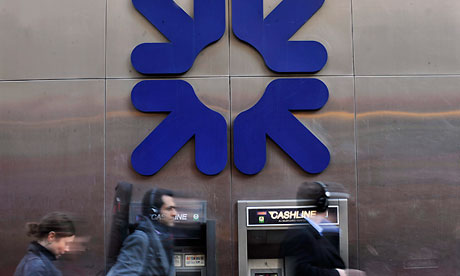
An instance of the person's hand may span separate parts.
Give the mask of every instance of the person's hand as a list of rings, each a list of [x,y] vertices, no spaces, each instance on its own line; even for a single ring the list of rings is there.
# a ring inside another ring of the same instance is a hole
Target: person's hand
[[[340,276],[366,276],[366,273],[364,271],[352,269],[342,270],[344,269],[336,269],[339,273]]]
[[[347,269],[346,271],[345,269],[346,276],[366,276],[366,273],[364,271],[353,269]]]

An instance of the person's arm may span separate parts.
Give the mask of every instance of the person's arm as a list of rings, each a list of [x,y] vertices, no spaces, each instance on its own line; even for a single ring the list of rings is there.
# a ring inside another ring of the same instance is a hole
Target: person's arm
[[[292,236],[290,236],[286,245],[286,255],[293,258],[295,269],[295,275],[325,276],[342,276],[341,269],[335,268],[326,268],[314,265],[314,264],[322,261],[323,252],[321,246],[311,232],[304,230],[294,231]],[[323,261],[329,262],[329,258]]]
[[[131,275],[133,276],[140,275],[142,272],[148,248],[148,239],[147,234],[141,231],[137,231],[127,237],[123,244],[121,251],[114,266],[110,270],[106,276]]]
[[[333,269],[323,268],[311,265],[309,262],[305,262],[299,261],[297,264],[297,273],[301,272],[302,273],[298,275],[302,275],[323,276],[346,276],[346,274],[341,274],[341,272],[345,272],[341,269]]]

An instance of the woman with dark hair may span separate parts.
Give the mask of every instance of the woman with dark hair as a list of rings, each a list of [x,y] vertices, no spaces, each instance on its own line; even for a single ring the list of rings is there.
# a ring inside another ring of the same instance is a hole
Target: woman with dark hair
[[[63,274],[55,267],[52,261],[56,260],[59,256],[69,251],[69,243],[73,242],[75,235],[75,228],[73,223],[69,216],[65,214],[57,212],[53,212],[46,215],[41,219],[40,223],[27,223],[28,232],[27,235],[30,236],[35,237],[35,240],[29,245],[28,250],[16,269],[14,276],[59,276]]]

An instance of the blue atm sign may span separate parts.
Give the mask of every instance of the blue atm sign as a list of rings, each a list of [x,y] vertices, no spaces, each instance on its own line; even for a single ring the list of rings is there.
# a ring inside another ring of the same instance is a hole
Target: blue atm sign
[[[292,115],[291,111],[320,110],[326,103],[329,96],[328,88],[322,81],[312,78],[296,78],[294,79],[276,79],[268,85],[263,96],[254,106],[238,115],[234,122],[234,163],[240,172],[250,175],[256,174],[264,168],[266,157],[266,138],[270,138],[305,171],[311,173],[321,173],[330,163],[330,155],[326,146]],[[135,171],[143,175],[152,175],[159,171],[187,141],[195,136],[195,159],[197,167],[203,174],[212,175],[220,173],[226,166],[227,158],[227,124],[223,116],[206,106],[199,100],[190,84],[183,80],[164,80],[142,80],[132,90],[131,99],[134,106],[141,112],[168,112],[166,119],[145,138],[132,153],[131,161]],[[225,31],[225,0],[207,0],[195,1],[194,19],[185,13],[173,0],[133,0],[134,7],[164,35],[169,39],[169,43],[144,43],[139,45],[132,51],[131,60],[134,68],[142,74],[182,74],[191,68],[198,54],[208,45],[220,39]],[[320,9],[325,0],[284,0],[265,18],[263,18],[263,1],[232,0],[232,13],[233,31],[236,36],[256,49],[262,56],[268,68],[276,72],[285,73],[310,73],[320,71],[327,62],[327,51],[323,45],[315,41],[288,41],[291,36]]]

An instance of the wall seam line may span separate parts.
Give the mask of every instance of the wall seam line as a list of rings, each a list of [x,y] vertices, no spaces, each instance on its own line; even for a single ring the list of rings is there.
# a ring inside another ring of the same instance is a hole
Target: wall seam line
[[[355,56],[354,33],[354,21],[353,4],[353,0],[350,1],[351,23],[351,29],[352,57],[353,79],[353,93],[354,115],[354,149],[355,157],[354,155],[355,179],[355,191],[356,199],[355,197],[356,207],[355,206],[356,214],[356,221],[355,225],[356,229],[356,260],[357,268],[360,268],[360,260],[359,247],[360,243],[359,218],[359,183],[358,160],[358,146],[357,123],[357,109],[356,86],[356,71]]]
[[[104,51],[104,112],[103,135],[104,147],[103,152],[103,188],[104,192],[103,201],[103,213],[104,235],[103,233],[104,239],[104,246],[103,250],[104,254],[104,264],[103,269],[105,273],[107,273],[106,268],[107,250],[106,252],[107,244],[107,236],[106,238],[107,228],[106,213],[107,197],[106,199],[107,191],[106,174],[107,170],[106,165],[107,143],[107,47],[108,13],[108,1],[106,0],[105,3],[105,28]]]

